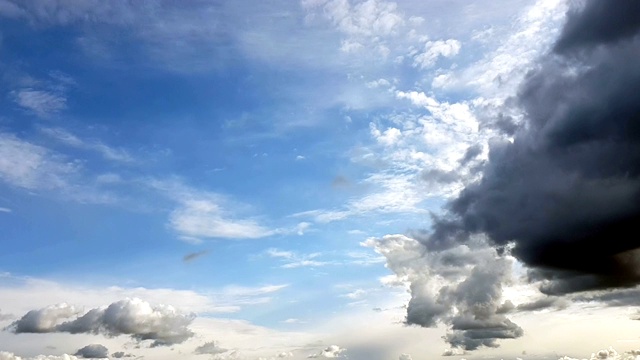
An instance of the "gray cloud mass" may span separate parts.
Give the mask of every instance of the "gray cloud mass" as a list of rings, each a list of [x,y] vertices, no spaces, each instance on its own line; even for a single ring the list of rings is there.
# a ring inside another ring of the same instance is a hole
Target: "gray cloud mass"
[[[107,348],[103,345],[99,344],[90,344],[78,350],[75,355],[84,358],[109,358],[109,352]]]
[[[64,332],[75,334],[85,333],[92,334],[100,334],[111,337],[122,335],[129,335],[136,341],[151,340],[151,347],[181,343],[193,336],[193,332],[187,328],[195,317],[193,314],[185,315],[178,312],[175,308],[165,305],[154,306],[144,301],[135,298],[115,302],[106,307],[94,308],[73,320],[57,323],[62,319],[70,318],[78,313],[73,307],[66,304],[51,306],[43,309],[30,311],[8,327],[15,333],[41,333]]]

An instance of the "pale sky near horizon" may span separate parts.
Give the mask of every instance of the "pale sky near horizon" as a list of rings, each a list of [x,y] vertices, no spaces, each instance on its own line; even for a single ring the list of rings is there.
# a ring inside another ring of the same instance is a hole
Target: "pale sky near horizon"
[[[640,66],[640,3],[629,0],[522,0],[510,1],[408,0],[194,1],[0,0],[0,287],[0,360],[103,358],[254,360],[337,358],[356,360],[499,359],[640,359],[640,235],[635,227],[640,213]]]

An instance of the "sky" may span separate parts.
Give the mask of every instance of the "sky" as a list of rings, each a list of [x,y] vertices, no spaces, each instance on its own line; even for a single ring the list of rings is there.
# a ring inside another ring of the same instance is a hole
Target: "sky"
[[[0,360],[155,359],[276,360],[318,358],[361,360],[493,359],[570,360],[640,360],[640,129],[640,2],[627,0],[296,0],[190,1],[0,0]]]

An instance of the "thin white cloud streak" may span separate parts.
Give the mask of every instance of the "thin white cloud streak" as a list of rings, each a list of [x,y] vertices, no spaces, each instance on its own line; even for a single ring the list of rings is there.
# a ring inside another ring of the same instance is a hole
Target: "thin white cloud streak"
[[[267,237],[278,233],[278,231],[268,228],[260,224],[257,219],[237,217],[233,208],[246,208],[246,205],[235,203],[225,196],[220,194],[195,189],[187,186],[176,180],[163,181],[157,180],[151,180],[149,185],[174,201],[178,206],[169,214],[169,225],[179,236],[183,240],[190,242],[198,242],[203,238],[252,239]]]
[[[54,139],[72,147],[94,151],[100,153],[105,159],[124,163],[133,162],[134,158],[126,151],[122,149],[115,148],[108,146],[101,142],[96,140],[84,140],[61,128],[43,128],[41,131]]]
[[[203,239],[258,239],[278,235],[282,236],[295,234],[302,237],[306,232],[314,231],[312,224],[304,221],[287,227],[269,227],[263,224],[261,219],[257,217],[249,217],[237,215],[252,210],[250,205],[234,201],[230,196],[187,186],[180,180],[172,179],[170,180],[149,180],[144,183],[159,192],[176,203],[177,207],[170,212],[168,224],[178,235],[181,240],[192,243],[201,243]]]
[[[281,268],[290,269],[305,267],[320,267],[334,264],[334,262],[317,260],[322,254],[321,253],[301,254],[291,251],[284,251],[273,248],[266,250],[266,255],[272,258],[280,259],[282,263],[280,266]]]
[[[269,257],[280,261],[280,267],[286,269],[291,269],[307,267],[321,267],[335,265],[350,266],[348,265],[367,266],[384,263],[386,259],[382,256],[378,256],[369,252],[352,251],[345,254],[339,253],[324,253],[318,252],[306,254],[302,254],[296,251],[287,251],[274,248],[270,248],[263,254]],[[330,260],[322,259],[331,256]]]

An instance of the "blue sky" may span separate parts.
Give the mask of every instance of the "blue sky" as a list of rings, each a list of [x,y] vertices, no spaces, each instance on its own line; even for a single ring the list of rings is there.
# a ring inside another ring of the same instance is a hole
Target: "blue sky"
[[[188,339],[156,347],[133,330],[74,334],[46,330],[43,334],[14,334],[5,329],[0,337],[0,359],[30,359],[40,353],[53,360],[64,354],[91,357],[79,349],[92,344],[108,347],[111,358],[117,352],[154,359],[184,358],[249,359],[335,357],[355,359],[434,359],[444,354],[471,359],[508,357],[555,358],[565,354],[584,356],[599,347],[615,346],[625,352],[638,344],[623,342],[632,326],[619,308],[606,308],[587,319],[577,315],[593,304],[559,306],[536,325],[537,312],[513,315],[525,330],[525,338],[498,341],[501,347],[483,346],[467,352],[442,338],[452,330],[445,320],[433,328],[405,325],[408,301],[417,298],[418,279],[430,279],[425,293],[448,287],[432,260],[417,248],[416,240],[431,230],[432,216],[444,213],[443,206],[480,177],[491,145],[514,138],[498,130],[490,120],[509,115],[522,122],[510,104],[528,70],[548,51],[561,29],[568,4],[560,0],[477,1],[345,0],[257,1],[0,1],[0,227],[4,244],[0,257],[0,324],[8,329],[28,311],[64,303],[85,310],[124,301],[144,314],[143,306],[174,306],[180,314],[195,314]],[[501,299],[523,304],[542,298],[535,285],[527,282],[518,258],[500,258],[516,275],[500,289]],[[555,337],[545,326],[592,336],[583,324],[601,320],[617,328],[591,345]],[[483,245],[456,250],[475,252],[482,263],[494,254]],[[162,317],[174,311],[155,307]]]

